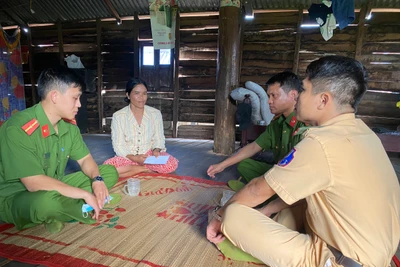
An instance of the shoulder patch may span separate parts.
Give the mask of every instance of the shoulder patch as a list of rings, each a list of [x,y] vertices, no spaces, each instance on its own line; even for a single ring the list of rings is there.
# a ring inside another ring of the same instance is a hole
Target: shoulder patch
[[[68,120],[70,119],[63,118],[64,121],[70,123],[74,125],[77,125],[76,119]]]
[[[49,127],[47,123],[46,125],[42,126],[42,136],[45,138],[49,136],[50,134]]]
[[[296,151],[296,150],[294,147],[285,158],[284,158],[280,161],[279,161],[277,165],[283,167],[287,166],[294,158],[294,154]]]
[[[21,127],[29,136],[32,135],[33,132],[39,127],[39,123],[37,119],[33,119],[31,120],[27,123]]]
[[[297,122],[297,118],[294,116],[293,116],[289,124],[293,129],[294,127],[295,126]]]

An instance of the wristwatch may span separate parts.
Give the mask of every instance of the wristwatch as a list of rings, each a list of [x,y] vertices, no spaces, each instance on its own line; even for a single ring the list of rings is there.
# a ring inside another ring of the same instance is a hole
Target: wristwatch
[[[216,212],[222,207],[218,205],[213,209],[213,218],[214,218],[221,222],[222,221],[222,217]]]
[[[92,180],[92,182],[104,182],[104,181],[103,177],[99,175],[99,176],[94,177]]]

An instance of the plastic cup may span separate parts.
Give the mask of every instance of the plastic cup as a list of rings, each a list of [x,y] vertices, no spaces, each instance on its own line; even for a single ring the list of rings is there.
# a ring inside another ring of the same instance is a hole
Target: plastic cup
[[[138,196],[138,195],[140,191],[140,180],[136,178],[129,178],[126,185],[124,185],[123,191],[126,195],[133,196]]]

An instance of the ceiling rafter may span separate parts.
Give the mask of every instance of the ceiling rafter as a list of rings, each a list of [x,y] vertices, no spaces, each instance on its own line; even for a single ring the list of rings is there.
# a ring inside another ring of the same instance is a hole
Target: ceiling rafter
[[[121,24],[122,22],[122,20],[120,16],[115,8],[111,2],[111,0],[104,0],[111,12],[116,19],[118,24]]]

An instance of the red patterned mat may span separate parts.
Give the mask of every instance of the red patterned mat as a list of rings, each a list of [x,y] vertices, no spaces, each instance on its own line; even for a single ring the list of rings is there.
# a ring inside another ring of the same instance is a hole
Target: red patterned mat
[[[233,261],[225,257],[210,243],[205,239],[205,231],[208,211],[218,202],[224,189],[229,189],[222,183],[197,178],[155,174],[140,176],[141,182],[141,194],[136,197],[124,196],[122,190],[125,180],[120,181],[111,192],[123,194],[122,201],[118,205],[104,208],[98,223],[93,225],[86,225],[78,223],[66,223],[65,227],[59,234],[49,234],[42,225],[21,231],[16,230],[12,225],[6,224],[0,225],[0,256],[5,258],[33,264],[42,264],[48,266],[147,266],[155,267],[162,266],[227,266],[231,267],[242,266],[261,266],[254,263]]]

